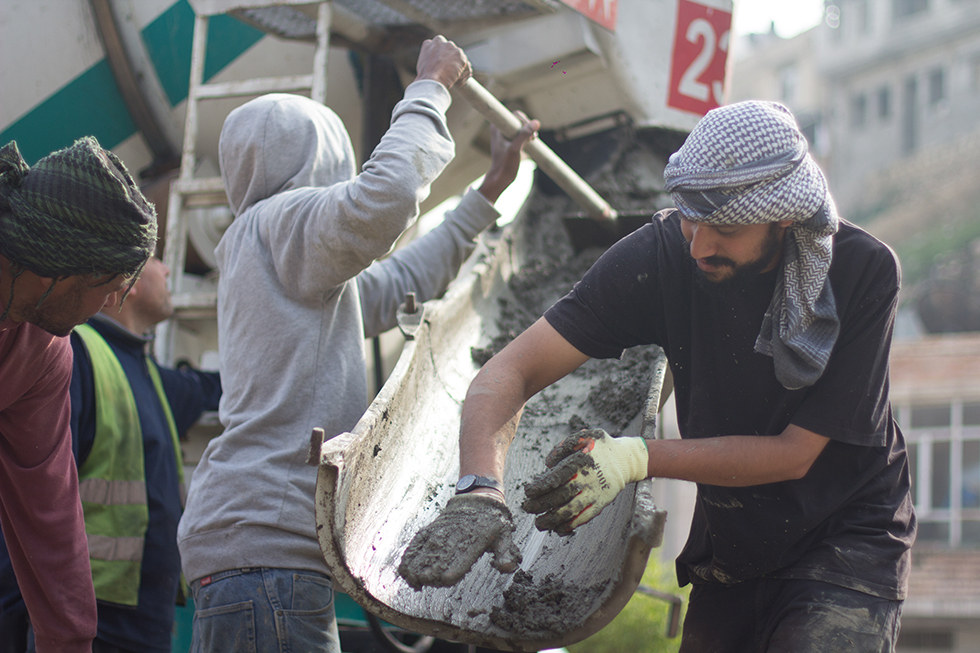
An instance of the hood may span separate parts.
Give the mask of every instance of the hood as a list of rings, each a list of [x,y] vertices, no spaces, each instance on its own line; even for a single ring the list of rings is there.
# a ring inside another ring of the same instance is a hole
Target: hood
[[[302,96],[287,94],[270,94],[255,99],[233,110],[224,122],[219,141],[219,157],[222,176],[231,208],[237,216],[253,205],[278,193],[302,187],[325,187],[352,179],[355,173],[355,157],[348,133],[339,117],[329,108]]]

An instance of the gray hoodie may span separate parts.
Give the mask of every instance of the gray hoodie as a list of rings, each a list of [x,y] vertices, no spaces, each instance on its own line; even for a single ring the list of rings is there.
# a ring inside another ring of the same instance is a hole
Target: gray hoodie
[[[235,220],[218,244],[218,331],[223,390],[219,415],[226,430],[209,444],[193,476],[178,538],[184,573],[188,581],[228,569],[246,567],[293,568],[327,572],[315,533],[314,502],[316,469],[305,464],[311,430],[321,426],[329,436],[351,430],[368,405],[364,339],[396,326],[395,310],[410,290],[423,302],[443,292],[475,245],[476,236],[500,216],[481,194],[472,189],[436,229],[380,262],[399,235],[415,220],[430,185],[453,157],[454,145],[444,119],[451,95],[435,80],[411,83],[393,112],[391,126],[359,175],[355,176],[353,150],[343,124],[332,111],[304,97],[281,94],[260,97],[231,112],[224,125],[219,146],[222,175]]]

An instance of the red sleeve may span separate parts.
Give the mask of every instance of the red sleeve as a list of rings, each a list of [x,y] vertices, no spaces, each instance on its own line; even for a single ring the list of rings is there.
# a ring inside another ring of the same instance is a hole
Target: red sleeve
[[[56,338],[29,324],[14,325],[7,321],[8,330],[0,331],[0,519],[13,567],[34,628],[38,653],[51,652],[90,651],[97,625],[97,614],[75,464],[71,447],[69,386],[73,359],[68,338]]]

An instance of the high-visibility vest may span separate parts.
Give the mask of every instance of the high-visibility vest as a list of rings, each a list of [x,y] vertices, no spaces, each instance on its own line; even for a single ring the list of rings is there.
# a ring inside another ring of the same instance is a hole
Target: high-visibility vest
[[[79,468],[79,492],[82,504],[96,599],[130,606],[137,606],[144,544],[149,521],[144,464],[143,439],[136,402],[131,387],[120,362],[102,336],[88,324],[75,327],[89,355],[93,367],[96,429],[93,446],[86,460]],[[157,369],[151,358],[145,357],[150,376],[167,419],[176,458],[179,481],[183,489],[183,467],[176,425]]]

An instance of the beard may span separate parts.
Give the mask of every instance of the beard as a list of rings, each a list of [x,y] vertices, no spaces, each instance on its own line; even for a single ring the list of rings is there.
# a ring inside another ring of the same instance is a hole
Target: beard
[[[53,311],[46,311],[43,305],[39,308],[33,306],[25,308],[22,312],[23,321],[30,323],[57,337],[63,337],[69,335],[75,327],[84,322],[86,320],[76,321],[78,319],[68,318]]]
[[[63,337],[69,335],[75,327],[85,322],[93,314],[90,309],[86,308],[82,293],[76,290],[83,287],[81,277],[74,277],[69,280],[56,281],[56,283],[73,284],[71,291],[59,296],[51,296],[44,299],[39,305],[29,304],[21,310],[21,321],[30,323],[57,337]]]
[[[760,246],[760,253],[758,257],[746,263],[738,264],[733,260],[722,257],[708,257],[705,261],[711,265],[727,267],[732,269],[732,273],[725,278],[717,281],[711,279],[699,268],[695,266],[694,280],[697,287],[712,293],[725,294],[744,288],[759,276],[766,268],[770,266],[777,255],[782,242],[780,238],[781,227],[775,222],[770,224],[764,240]]]

